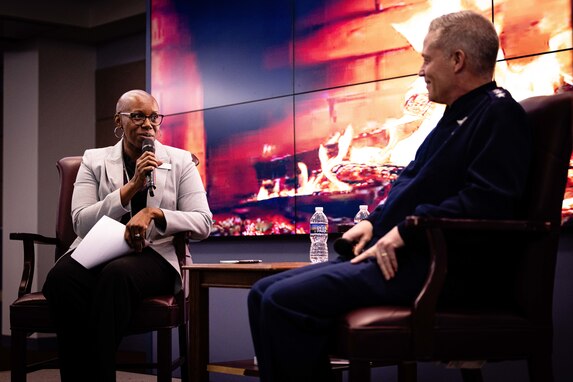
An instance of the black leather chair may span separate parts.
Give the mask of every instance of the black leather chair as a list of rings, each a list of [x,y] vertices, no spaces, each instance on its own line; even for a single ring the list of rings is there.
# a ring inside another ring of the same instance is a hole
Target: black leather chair
[[[470,363],[479,366],[482,361],[526,360],[531,382],[549,382],[553,380],[552,359],[553,330],[552,325],[552,303],[555,267],[561,221],[561,208],[571,155],[573,92],[558,95],[534,97],[521,102],[534,128],[534,150],[527,189],[527,197],[523,220],[510,221],[469,220],[408,217],[408,225],[427,237],[431,259],[431,266],[425,285],[411,306],[378,306],[354,310],[341,318],[336,328],[335,341],[332,351],[335,356],[350,359],[349,381],[370,381],[370,367],[378,365],[398,365],[398,377],[400,381],[416,381],[416,362],[427,361],[454,362],[460,365],[464,381],[482,381],[481,368],[469,368]],[[448,270],[457,256],[466,256],[480,252],[486,260],[488,255],[496,254],[491,264],[493,270],[499,261],[508,260],[502,276],[504,283],[502,304],[488,304],[487,300],[452,306],[441,304],[441,293]]]
[[[25,382],[27,373],[54,364],[50,362],[27,365],[27,337],[33,333],[55,333],[55,326],[50,316],[46,299],[40,291],[31,291],[34,274],[35,257],[34,244],[55,245],[55,259],[64,254],[76,237],[72,224],[71,213],[71,201],[75,179],[81,162],[81,156],[61,158],[56,164],[60,177],[60,189],[55,237],[46,237],[38,234],[24,233],[10,233],[10,239],[22,241],[24,249],[24,266],[17,299],[10,305],[11,347],[11,382]],[[172,371],[181,366],[181,375],[183,382],[188,380],[187,358],[188,352],[188,301],[186,297],[187,281],[183,280],[184,290],[175,295],[168,295],[145,299],[132,319],[129,335],[153,331],[157,332],[157,362],[133,365],[118,365],[119,368],[156,369],[158,382],[171,382]],[[187,243],[186,234],[178,234],[174,241],[180,264],[185,264],[185,247]],[[179,357],[173,360],[172,349],[172,328],[178,328],[179,336]],[[197,165],[198,161],[194,156],[194,160]]]

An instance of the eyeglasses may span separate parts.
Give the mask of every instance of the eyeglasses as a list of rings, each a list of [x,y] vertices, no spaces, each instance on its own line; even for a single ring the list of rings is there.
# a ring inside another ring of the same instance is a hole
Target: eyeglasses
[[[155,113],[148,115],[143,114],[145,113],[137,112],[128,113],[126,112],[120,112],[119,115],[123,115],[129,117],[135,125],[140,126],[144,124],[146,119],[149,119],[151,126],[159,126],[162,122],[164,115]]]

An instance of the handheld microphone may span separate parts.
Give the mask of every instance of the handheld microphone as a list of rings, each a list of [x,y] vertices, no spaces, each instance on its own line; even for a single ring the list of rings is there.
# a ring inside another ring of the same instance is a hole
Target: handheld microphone
[[[155,183],[155,178],[153,170],[149,171],[146,175],[146,183],[145,188],[149,190],[149,194],[152,198],[154,195],[154,191],[152,191],[156,188]],[[149,151],[155,153],[154,140],[149,138],[145,138],[142,143],[142,152],[144,153]]]
[[[333,244],[333,247],[336,252],[343,258],[347,260],[353,259],[354,255],[354,246],[357,244],[348,240],[341,237],[341,238],[336,239]]]

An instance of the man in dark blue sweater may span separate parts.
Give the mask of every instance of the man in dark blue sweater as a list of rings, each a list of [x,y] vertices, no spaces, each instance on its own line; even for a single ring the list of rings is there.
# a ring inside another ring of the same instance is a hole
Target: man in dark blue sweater
[[[511,219],[518,215],[526,180],[530,154],[530,133],[523,110],[507,91],[499,87],[492,81],[499,44],[497,35],[491,22],[475,12],[463,11],[438,17],[431,23],[422,52],[423,62],[419,75],[425,78],[430,100],[447,106],[442,118],[417,151],[415,158],[403,171],[394,184],[385,202],[374,211],[367,220],[360,222],[342,236],[355,244],[352,261],[337,260],[305,267],[262,279],[253,286],[248,298],[251,330],[262,382],[297,381],[328,381],[332,379],[327,350],[330,325],[337,316],[358,307],[385,304],[409,304],[420,290],[427,272],[428,260],[412,233],[404,226],[404,219],[410,215],[451,217]]]

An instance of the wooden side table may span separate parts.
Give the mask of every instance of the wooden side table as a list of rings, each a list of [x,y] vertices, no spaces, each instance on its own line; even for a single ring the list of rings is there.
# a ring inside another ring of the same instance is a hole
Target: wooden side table
[[[275,263],[236,264],[192,264],[184,266],[183,270],[188,272],[190,300],[190,331],[188,345],[190,382],[208,382],[209,346],[209,288],[213,287],[224,288],[249,288],[258,280],[266,276],[311,264],[306,262],[277,262]],[[256,368],[247,361],[234,361],[233,365],[228,363],[222,365],[230,368],[247,370],[244,375],[258,375]],[[218,364],[214,364],[209,370],[222,372],[227,369],[212,369]]]

